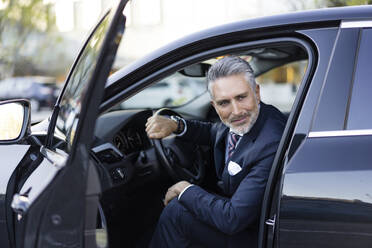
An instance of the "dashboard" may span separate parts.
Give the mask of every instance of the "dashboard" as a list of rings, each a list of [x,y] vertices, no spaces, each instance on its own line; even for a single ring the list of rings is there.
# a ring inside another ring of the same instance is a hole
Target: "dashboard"
[[[92,152],[100,168],[101,181],[106,182],[107,189],[113,186],[118,186],[129,182],[136,177],[141,177],[140,181],[144,182],[150,179],[157,176],[159,165],[154,148],[145,131],[145,124],[148,118],[152,116],[152,110],[137,111],[121,110],[103,114],[98,118],[95,131],[95,139],[92,147]]]
[[[95,135],[96,139],[94,143],[94,146],[100,145],[108,142],[112,144],[124,155],[126,155],[146,149],[150,147],[151,143],[145,131],[145,124],[148,118],[152,116],[152,110],[139,111],[129,111],[123,110],[121,111],[109,112],[99,117],[96,124]]]
[[[118,133],[114,135],[113,139],[113,143],[115,147],[125,155],[126,155],[130,154],[134,152],[138,152],[147,148],[151,145],[150,144],[149,140],[144,132],[143,128],[141,128],[134,126],[131,126],[127,127],[123,127]]]

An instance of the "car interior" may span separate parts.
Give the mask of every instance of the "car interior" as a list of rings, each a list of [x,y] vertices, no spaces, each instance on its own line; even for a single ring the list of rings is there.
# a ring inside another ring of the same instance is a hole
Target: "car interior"
[[[174,72],[155,82],[101,114],[96,122],[95,137],[91,154],[97,165],[102,187],[101,206],[97,230],[97,243],[104,247],[107,236],[110,247],[147,247],[158,218],[163,208],[163,198],[168,187],[180,180],[186,180],[199,185],[214,193],[219,193],[216,183],[217,179],[214,173],[212,156],[210,147],[185,143],[173,135],[162,140],[153,140],[148,138],[145,131],[145,123],[157,110],[162,109],[159,114],[168,116],[177,115],[187,119],[195,119],[214,122],[220,121],[210,102],[210,97],[207,91],[206,75],[210,65],[220,58],[231,54],[238,55],[250,63],[255,73],[257,83],[261,86],[261,101],[275,106],[285,114],[289,115],[299,86],[303,79],[307,67],[308,55],[302,47],[293,43],[276,43],[223,54],[199,61]]]

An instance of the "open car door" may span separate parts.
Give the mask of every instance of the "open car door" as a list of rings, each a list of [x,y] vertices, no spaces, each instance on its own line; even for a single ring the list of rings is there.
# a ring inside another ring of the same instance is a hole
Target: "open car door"
[[[30,148],[17,167],[8,183],[6,195],[6,215],[9,243],[9,247],[97,247],[96,227],[100,186],[95,167],[89,155],[90,147],[93,138],[94,128],[106,81],[108,76],[124,30],[125,22],[123,10],[128,0],[123,0],[118,3],[117,7],[111,10],[105,15],[89,37],[78,56],[69,74],[64,87],[55,107],[47,128],[47,135],[43,137],[36,135],[29,128],[29,107],[27,102],[16,101],[19,105],[23,106],[25,115],[22,132],[16,142],[30,144]],[[8,102],[3,106],[10,106]]]

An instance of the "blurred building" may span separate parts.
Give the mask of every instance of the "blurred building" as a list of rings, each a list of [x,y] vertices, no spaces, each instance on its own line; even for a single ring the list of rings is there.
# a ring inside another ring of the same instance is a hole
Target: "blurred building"
[[[250,18],[284,12],[295,9],[299,1],[277,0],[130,0],[125,11],[127,21],[123,44],[124,46],[120,47],[114,67],[119,68],[152,51],[172,41],[194,32],[218,25]],[[81,43],[95,24],[115,0],[44,0],[45,2],[54,6],[57,27],[64,37],[70,42]],[[280,87],[284,99],[294,99],[296,88],[300,81],[297,77],[304,72],[306,65],[301,63],[283,67],[257,79],[262,88],[263,98],[267,97],[272,98],[272,92],[277,92]],[[73,55],[77,54],[80,45],[68,51]],[[281,103],[282,97],[276,103],[287,109],[287,102]]]
[[[125,39],[125,43],[130,49],[120,49],[119,54],[119,61],[121,61],[121,66],[153,50],[185,35],[191,33],[213,26],[226,23],[253,17],[288,11],[289,7],[284,0],[210,0],[130,0],[126,8],[127,24]],[[44,0],[45,3],[53,5],[56,15],[56,21],[59,31],[63,32],[63,36],[70,40],[76,40],[81,43],[85,38],[90,30],[111,4],[116,2],[116,0]],[[77,54],[75,49],[72,53]]]

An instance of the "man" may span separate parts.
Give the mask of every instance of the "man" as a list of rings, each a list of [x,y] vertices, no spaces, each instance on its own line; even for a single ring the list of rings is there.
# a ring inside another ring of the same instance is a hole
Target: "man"
[[[221,59],[212,66],[208,73],[208,88],[214,107],[222,122],[216,124],[182,120],[177,122],[163,116],[151,116],[146,125],[146,130],[150,138],[163,138],[175,132],[181,133],[179,138],[204,145],[211,145],[214,150],[214,165],[223,195],[219,195],[208,192],[197,185],[192,185],[186,181],[179,182],[169,188],[164,201],[166,206],[163,211],[149,247],[257,247],[258,222],[263,195],[271,166],[285,125],[285,117],[274,107],[260,102],[260,89],[256,82],[250,65],[243,59],[233,56],[229,56]]]

